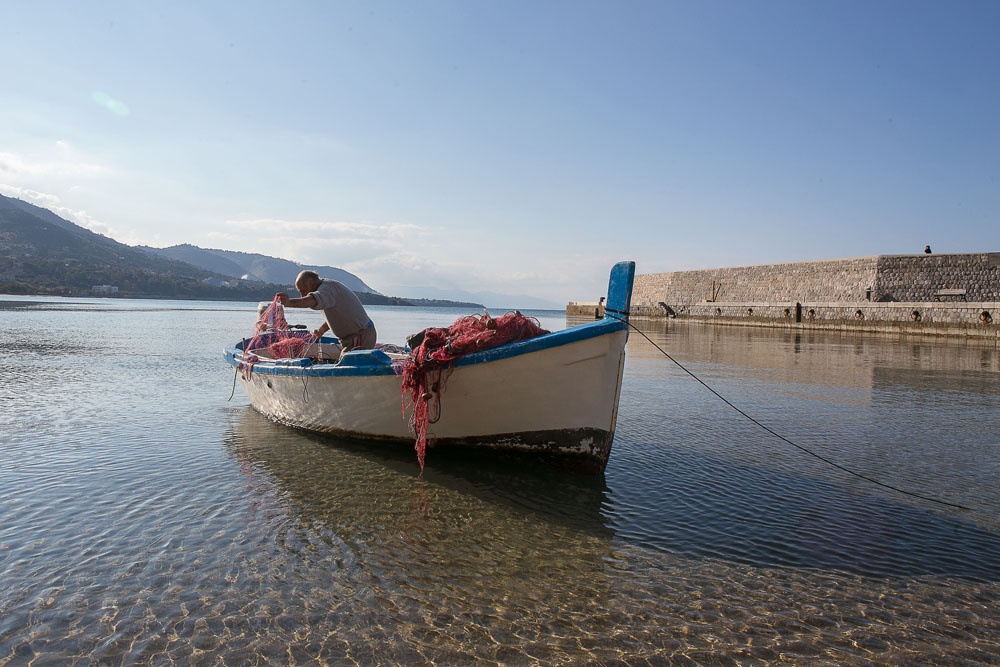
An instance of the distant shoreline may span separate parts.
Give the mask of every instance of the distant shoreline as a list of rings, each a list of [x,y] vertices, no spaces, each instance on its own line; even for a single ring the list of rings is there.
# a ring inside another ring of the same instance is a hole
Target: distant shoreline
[[[11,285],[2,285],[0,289],[0,297],[7,296],[30,297],[35,296],[69,298],[92,299],[96,298],[204,301],[249,302],[270,301],[276,292],[253,292],[238,294],[228,293],[222,289],[211,295],[200,296],[185,294],[166,295],[116,292],[70,293],[60,290],[50,290],[46,291],[32,290],[15,291],[10,289]],[[406,307],[444,307],[469,308],[481,310],[485,307],[481,304],[433,299],[419,299],[383,296],[366,292],[355,292],[364,305],[382,305]]]

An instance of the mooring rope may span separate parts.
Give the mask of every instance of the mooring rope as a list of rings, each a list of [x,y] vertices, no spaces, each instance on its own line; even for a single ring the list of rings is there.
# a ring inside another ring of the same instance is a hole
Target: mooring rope
[[[749,421],[785,443],[827,464],[848,474],[876,485],[911,497],[953,508],[970,511],[969,507],[912,492],[875,479],[847,468],[799,444],[780,434],[750,415],[730,401],[675,359],[644,333],[629,321],[623,318],[614,317],[626,324],[650,343],[661,353],[678,367],[724,403]]]

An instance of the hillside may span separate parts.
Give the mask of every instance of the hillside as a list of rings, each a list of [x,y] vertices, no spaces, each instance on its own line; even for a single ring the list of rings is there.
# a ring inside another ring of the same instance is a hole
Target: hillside
[[[160,249],[143,246],[138,247],[161,257],[182,261],[197,267],[233,278],[277,284],[291,284],[298,273],[303,270],[315,270],[319,275],[339,281],[355,292],[379,293],[363,282],[358,276],[339,268],[327,266],[306,265],[282,259],[256,254],[214,249],[205,249],[189,244],[183,244]]]
[[[366,305],[456,305],[482,308],[477,304],[406,299],[380,295],[353,274],[331,267],[309,267],[274,258],[226,251],[207,251],[191,246],[175,246],[177,256],[147,248],[128,246],[74,224],[45,209],[20,200],[0,195],[0,293],[75,296],[114,296],[121,297],[251,301],[270,300],[277,291],[288,291],[296,273],[305,268],[316,268],[323,276],[342,279]],[[239,277],[258,273],[270,277],[282,272],[278,280],[244,280]],[[198,259],[198,263],[180,260],[184,253]],[[245,271],[244,261],[257,268]],[[216,264],[202,266],[212,256]]]
[[[288,283],[272,284],[260,281],[233,281],[226,275],[125,245],[72,223],[47,210],[20,200],[0,195],[0,294],[44,294],[79,296],[96,294],[145,298],[205,299],[256,301],[273,298],[275,291],[288,291]],[[405,300],[367,293],[362,300],[372,304],[409,305]]]
[[[96,285],[117,285],[124,295],[175,296],[183,298],[200,296],[206,286],[200,281],[213,278],[215,274],[196,267],[164,258],[152,258],[147,254],[64,220],[49,211],[18,200],[0,196],[0,291],[11,293],[78,294],[89,292]]]

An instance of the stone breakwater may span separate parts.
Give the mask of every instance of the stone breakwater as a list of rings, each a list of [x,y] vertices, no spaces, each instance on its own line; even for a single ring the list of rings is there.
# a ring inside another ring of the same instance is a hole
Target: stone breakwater
[[[680,317],[733,325],[812,328],[971,336],[1000,339],[1000,253],[882,255],[844,259],[636,275],[632,301],[632,315],[653,318]]]

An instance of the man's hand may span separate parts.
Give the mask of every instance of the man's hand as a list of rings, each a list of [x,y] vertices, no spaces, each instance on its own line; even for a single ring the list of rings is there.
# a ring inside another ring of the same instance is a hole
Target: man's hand
[[[275,296],[283,306],[288,306],[289,297],[287,293],[277,293]]]

